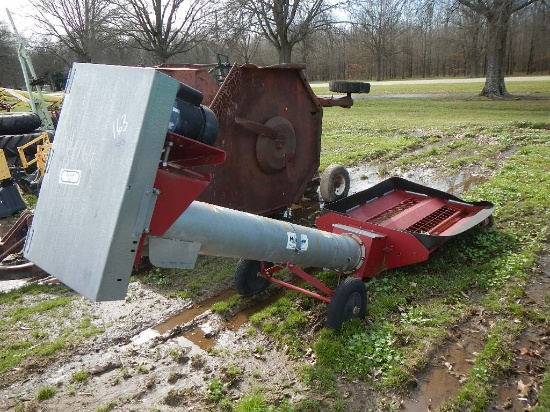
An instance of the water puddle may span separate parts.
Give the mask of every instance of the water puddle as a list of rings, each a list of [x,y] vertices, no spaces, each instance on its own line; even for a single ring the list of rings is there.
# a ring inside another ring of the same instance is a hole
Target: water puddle
[[[474,361],[477,352],[481,350],[483,346],[485,334],[481,331],[473,330],[469,330],[460,332],[447,347],[441,355],[431,362],[431,368],[425,376],[419,379],[419,384],[411,398],[403,403],[403,410],[410,412],[423,412],[435,410],[442,406],[444,402],[452,399],[466,377]],[[474,324],[478,319],[473,319]]]
[[[215,338],[219,331],[223,329],[236,331],[244,324],[249,321],[250,317],[254,314],[277,301],[285,292],[281,292],[262,300],[251,306],[240,311],[226,320],[216,316],[206,316],[198,321],[198,325],[194,327],[191,324],[191,329],[182,333],[176,338],[185,346],[191,346],[197,350],[207,351],[215,345]],[[142,343],[171,330],[179,326],[189,324],[206,313],[215,303],[224,301],[236,295],[236,289],[227,289],[221,293],[200,303],[200,305],[190,308],[139,334],[132,341],[135,343]]]
[[[172,329],[177,326],[186,324],[186,323],[190,322],[198,316],[201,315],[210,309],[213,304],[226,300],[235,295],[237,291],[234,289],[228,289],[213,297],[205,300],[199,304],[176,315],[153,327],[153,329],[162,334]]]
[[[508,373],[507,379],[500,386],[493,405],[495,410],[504,410],[512,412],[522,412],[530,409],[537,404],[539,386],[546,368],[547,353],[550,341],[550,328],[529,323],[517,341],[514,350],[514,366]],[[545,311],[548,307],[547,300],[550,293],[550,254],[548,250],[539,260],[541,272],[527,288],[523,303],[533,307],[538,307]]]
[[[236,331],[244,324],[249,321],[250,317],[256,313],[262,310],[270,305],[274,303],[284,295],[285,290],[282,291],[268,298],[259,302],[258,303],[239,312],[234,316],[226,322],[226,328],[230,330]]]
[[[487,331],[490,327],[490,319],[485,319],[483,313],[477,313],[468,324],[455,331],[453,340],[444,349],[441,356],[436,357],[431,363],[426,374],[419,379],[419,384],[409,400],[404,401],[402,411],[414,412],[437,411],[447,400],[452,400],[467,376],[477,353],[482,349]],[[535,325],[529,323],[518,339],[513,350],[514,354],[513,367],[508,370],[503,381],[497,384],[497,393],[492,403],[487,410],[498,411],[523,412],[537,405],[538,389],[546,367],[547,351],[550,344],[550,327]],[[547,300],[550,293],[550,255],[548,251],[539,261],[542,274],[536,277],[526,290],[526,295],[523,299],[523,304],[537,306],[547,311]],[[519,323],[528,319],[517,319]]]
[[[385,180],[391,176],[399,176],[412,181],[416,183],[455,195],[460,195],[486,180],[486,176],[479,174],[475,174],[467,171],[456,174],[438,177],[438,173],[435,169],[427,168],[414,168],[402,173],[397,169],[393,170],[388,174],[380,175],[381,166],[364,165],[361,166],[349,168],[351,183],[350,193],[356,193],[369,188]]]

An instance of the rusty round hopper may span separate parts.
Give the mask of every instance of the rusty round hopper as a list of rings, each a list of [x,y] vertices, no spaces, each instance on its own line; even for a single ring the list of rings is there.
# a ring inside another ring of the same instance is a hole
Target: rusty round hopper
[[[161,64],[163,65],[155,66],[155,69],[174,78],[180,82],[200,91],[203,95],[203,99],[202,104],[206,105],[210,105],[218,90],[218,85],[206,69],[212,65],[205,65],[205,66],[190,64]]]
[[[266,215],[280,211],[300,201],[308,184],[316,173],[319,165],[322,118],[322,109],[303,74],[304,65],[283,65],[264,67],[249,65],[239,66],[235,65],[221,86],[210,107],[219,118],[219,134],[215,145],[226,152],[227,161],[208,170],[214,174],[213,180],[199,200],[251,213]]]

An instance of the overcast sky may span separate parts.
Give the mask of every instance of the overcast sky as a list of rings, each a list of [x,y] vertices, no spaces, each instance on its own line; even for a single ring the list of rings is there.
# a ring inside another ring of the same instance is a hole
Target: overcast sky
[[[18,31],[24,35],[30,35],[32,30],[32,23],[25,18],[25,14],[28,13],[30,5],[28,0],[0,0],[0,20],[1,20],[7,23],[9,28],[11,29],[11,25],[6,12],[6,8],[10,10],[12,16]]]

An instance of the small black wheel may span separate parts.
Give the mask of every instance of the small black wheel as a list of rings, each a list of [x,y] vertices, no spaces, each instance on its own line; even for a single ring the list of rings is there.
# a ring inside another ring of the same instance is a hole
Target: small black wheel
[[[0,114],[0,134],[4,134],[8,135],[13,134],[22,134],[29,133],[41,126],[41,120],[37,114],[30,112],[12,112]]]
[[[329,90],[333,92],[342,93],[370,93],[370,83],[361,82],[341,81],[334,81],[329,83]]]
[[[367,298],[365,283],[360,279],[352,277],[348,277],[338,286],[333,295],[330,303],[328,307],[328,313],[327,322],[329,327],[338,330],[345,321],[356,318],[360,319],[364,317],[366,312]]]
[[[269,282],[268,280],[260,275],[261,269],[261,265],[259,261],[241,259],[238,264],[235,273],[235,286],[239,294],[243,296],[250,296],[261,292],[268,286]],[[268,262],[264,262],[266,269],[274,265]]]
[[[322,197],[325,202],[333,202],[341,199],[347,196],[350,188],[350,178],[349,173],[346,168],[340,165],[331,165],[325,169],[321,175],[320,182],[320,192]]]
[[[493,227],[494,223],[494,216],[492,215],[490,215],[480,223],[480,226],[484,229],[488,229]]]

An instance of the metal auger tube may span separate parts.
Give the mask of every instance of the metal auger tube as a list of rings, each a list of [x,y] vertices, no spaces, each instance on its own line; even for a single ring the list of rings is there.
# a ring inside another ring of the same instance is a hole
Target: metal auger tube
[[[288,262],[345,271],[356,269],[362,264],[362,248],[357,239],[350,235],[330,233],[316,229],[233,210],[197,201],[194,201],[162,237],[166,239],[200,242],[200,254],[281,263]]]

